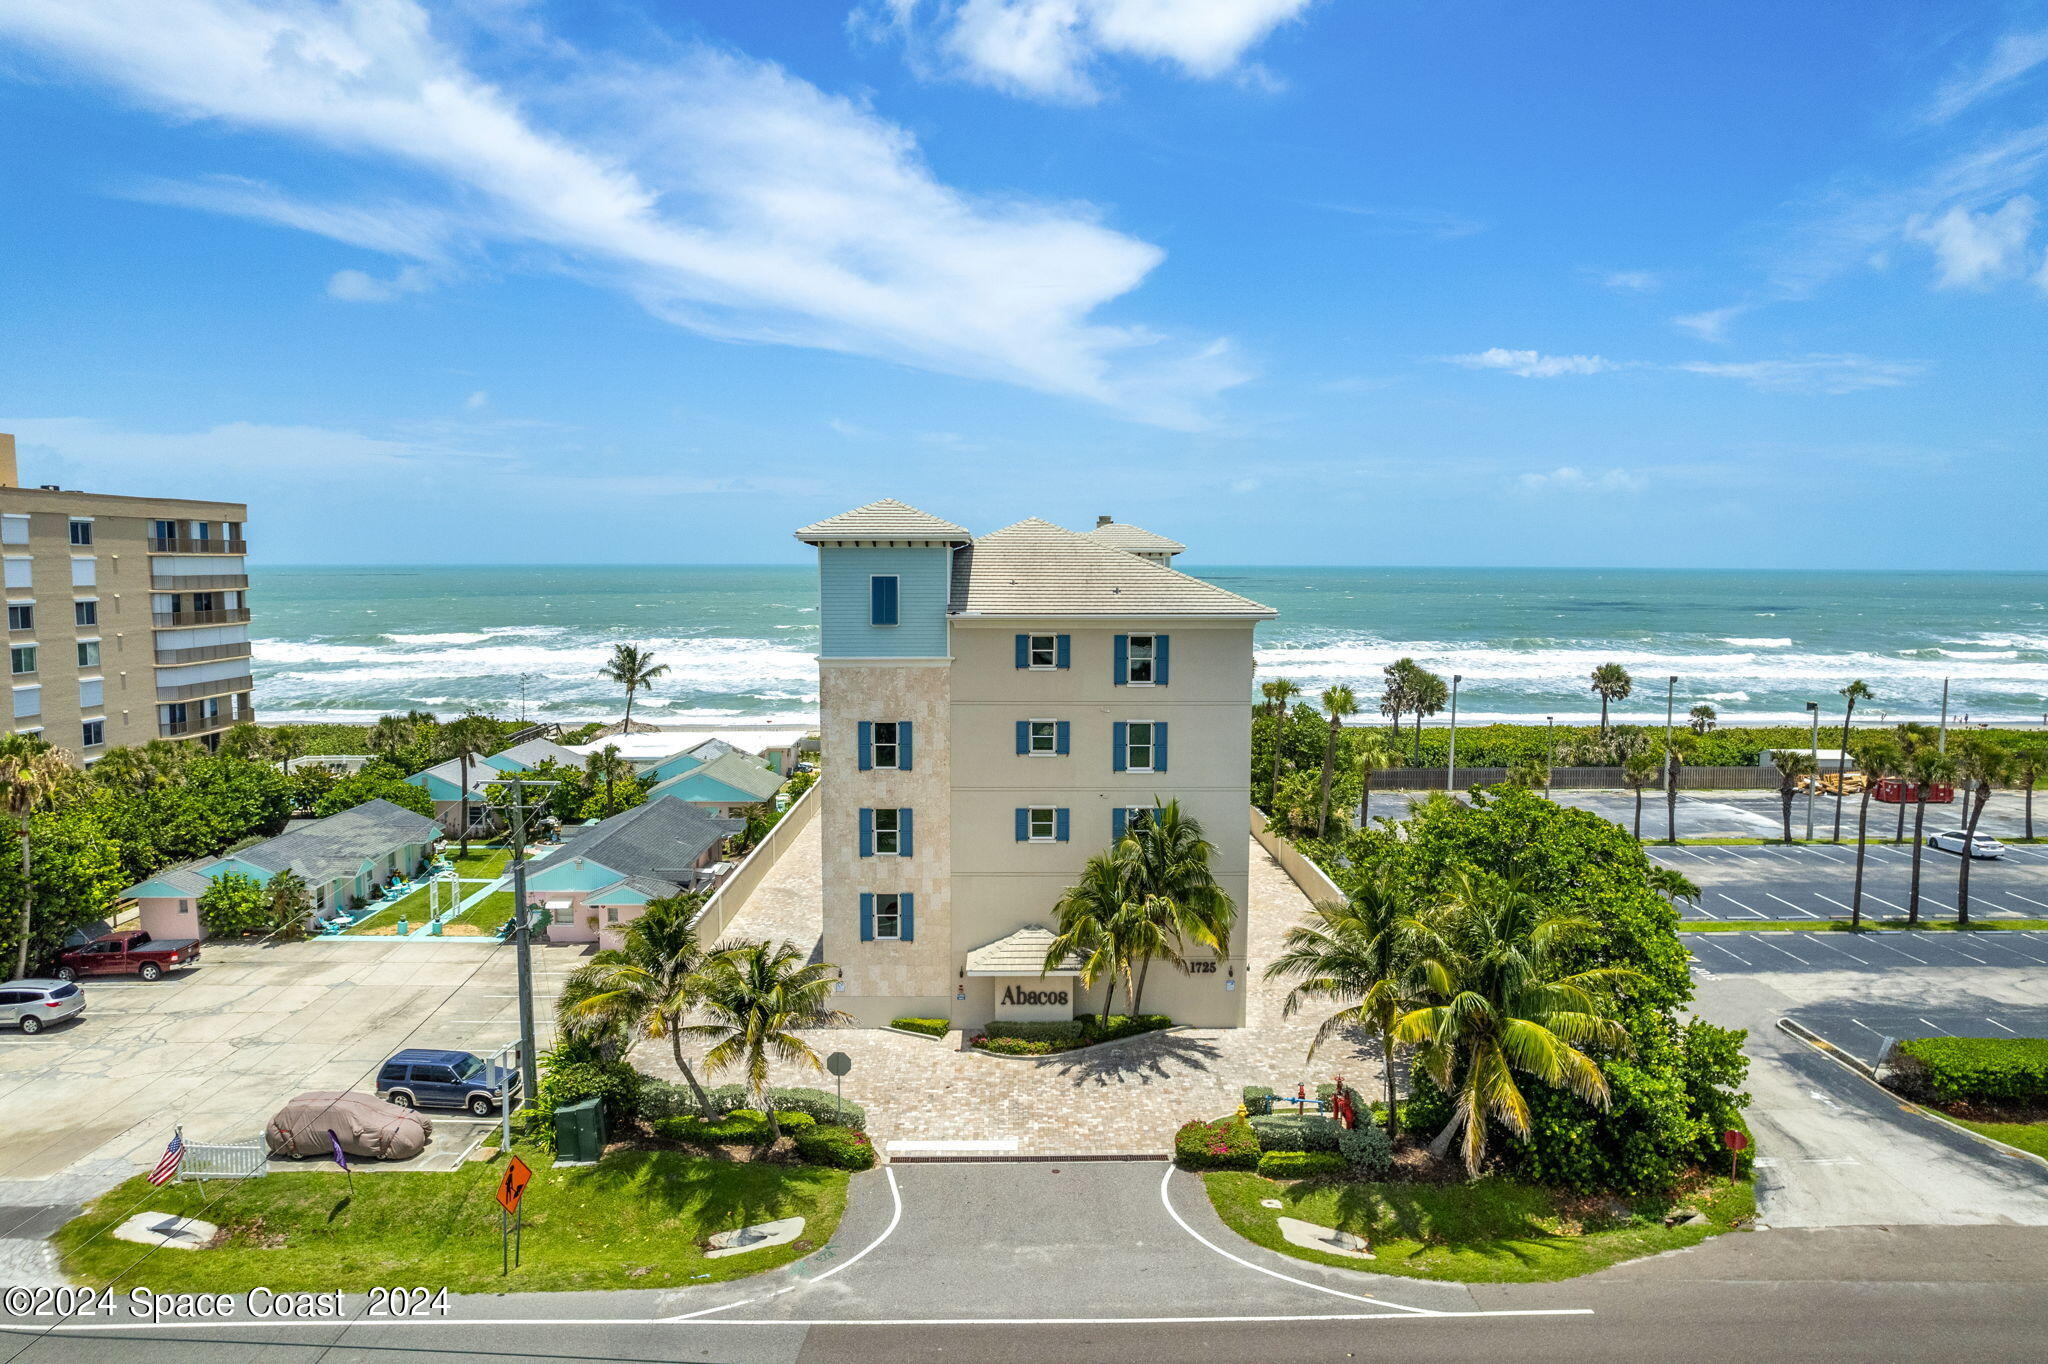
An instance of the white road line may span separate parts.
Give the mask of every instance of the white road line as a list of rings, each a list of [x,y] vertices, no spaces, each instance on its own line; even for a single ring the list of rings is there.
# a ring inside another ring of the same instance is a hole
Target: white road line
[[[2012,890],[2008,890],[2004,892],[2011,897],[2048,910],[2048,903],[2036,900]]]
[[[1748,967],[1749,963],[1731,950],[1714,940],[1717,935],[1709,934],[1700,936],[1699,944],[1712,946],[1732,957],[1739,963]]]
[[[1998,1020],[1987,1017],[1986,1021],[2010,1033],[2018,1034],[2015,1030],[1999,1022]]]
[[[1724,892],[1716,892],[1724,899],[1734,904],[1755,916],[1761,918],[1767,918],[1761,912],[1728,895]]]
[[[1808,847],[1806,850],[1809,855],[1840,864],[1844,863],[1849,860],[1835,855],[1815,847]]]
[[[1288,1275],[1260,1265],[1217,1246],[1199,1233],[1173,1207],[1169,1194],[1169,1183],[1175,1167],[1169,1161],[1163,1174],[1159,1190],[1162,1203],[1175,1222],[1194,1239],[1225,1258],[1255,1271],[1297,1286],[1355,1301],[1393,1308],[1424,1316],[1442,1315],[1429,1309],[1409,1307],[1368,1296],[1349,1293]]]
[[[1905,907],[1875,894],[1866,888],[1865,896],[1901,912],[1905,912]]]
[[[1868,960],[1849,952],[1844,947],[1829,940],[1826,934],[1814,934],[1808,936],[1808,941],[1816,945],[1825,946],[1849,956],[1854,960],[1862,964],[1871,964]]]
[[[1790,952],[1771,941],[1761,933],[1757,937],[1762,944],[1800,961],[1804,964],[1809,964],[1806,959]]]
[[[1872,940],[1876,945],[1886,947],[1901,954],[1920,964],[1928,964],[1925,960],[1905,951],[1880,937],[1874,937]]]
[[[1923,1017],[1916,1019],[1935,1032],[1935,1034],[1942,1036],[1949,1036],[1946,1032]]]
[[[1851,1017],[1850,1022],[1856,1026],[1860,1027],[1874,1035],[1882,1037],[1883,1035],[1857,1019]]]
[[[1766,892],[1767,896],[1808,917],[1819,919],[1821,916],[1814,911],[1808,910],[1773,893]]]

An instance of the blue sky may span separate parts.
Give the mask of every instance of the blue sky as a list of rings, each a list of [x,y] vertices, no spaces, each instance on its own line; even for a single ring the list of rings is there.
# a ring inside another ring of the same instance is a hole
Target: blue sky
[[[985,530],[1034,513],[1080,527],[1102,511],[1174,534],[1205,562],[2046,568],[2043,343],[2048,287],[2048,4],[1896,2],[1642,6],[1320,0],[779,0],[778,4],[176,0],[10,0],[0,8],[0,429],[19,433],[26,482],[249,500],[252,544],[267,562],[801,562],[793,526],[886,494]]]

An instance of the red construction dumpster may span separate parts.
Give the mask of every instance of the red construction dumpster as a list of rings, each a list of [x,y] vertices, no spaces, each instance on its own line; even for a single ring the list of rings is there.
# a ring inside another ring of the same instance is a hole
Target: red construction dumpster
[[[1886,803],[1916,803],[1919,797],[1916,784],[1894,777],[1885,777],[1873,784],[1872,795],[1875,800]],[[1926,799],[1928,803],[1946,804],[1954,801],[1954,789],[1951,784],[1929,783]]]

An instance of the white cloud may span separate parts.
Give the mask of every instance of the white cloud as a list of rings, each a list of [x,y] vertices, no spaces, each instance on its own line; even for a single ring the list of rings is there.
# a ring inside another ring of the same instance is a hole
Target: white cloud
[[[356,269],[339,270],[327,281],[326,292],[334,299],[351,302],[389,302],[408,294],[422,291],[431,286],[432,275],[419,266],[404,266],[388,279],[380,278]]]
[[[854,12],[856,27],[899,35],[919,69],[945,71],[1018,94],[1084,104],[1100,98],[1095,69],[1102,56],[1137,58],[1174,66],[1190,76],[1212,79],[1237,71],[1246,53],[1280,25],[1297,17],[1313,0],[883,0]]]
[[[465,407],[473,411],[482,409],[489,404],[489,393],[484,390],[475,390],[465,399]]]
[[[1977,213],[1959,205],[1936,217],[1917,217],[1908,225],[1907,235],[1932,249],[1939,269],[1937,283],[1943,288],[1982,288],[2023,274],[2038,207],[2034,198],[2020,193],[1995,210]]]
[[[1523,489],[1534,492],[1573,493],[1585,494],[1641,492],[1649,482],[1642,474],[1617,468],[1589,473],[1574,466],[1561,466],[1547,472],[1527,472],[1519,475],[1517,482]]]
[[[1670,320],[1673,325],[1703,340],[1719,343],[1727,340],[1727,330],[1731,323],[1751,309],[1751,305],[1738,304],[1691,314],[1676,316]]]
[[[1986,96],[2002,89],[2048,60],[2048,29],[2002,35],[1983,65],[1958,77],[1942,88],[1931,102],[1924,116],[1927,122],[1945,122]]]
[[[1446,357],[1449,362],[1472,368],[1501,370],[1527,378],[1550,378],[1568,375],[1589,375],[1617,368],[1615,363],[1598,356],[1580,355],[1546,355],[1533,350],[1512,350],[1495,347],[1482,352]]]
[[[1600,272],[1598,277],[1604,286],[1615,291],[1640,293],[1655,291],[1663,285],[1662,277],[1655,272],[1644,270],[1617,270]]]
[[[1095,310],[1135,289],[1164,257],[1161,249],[1103,226],[1089,207],[974,198],[936,180],[909,133],[854,101],[827,94],[771,63],[693,45],[635,63],[594,58],[540,34],[526,51],[493,48],[495,85],[473,72],[442,29],[462,11],[428,12],[412,0],[269,0],[12,0],[0,8],[0,34],[68,62],[170,116],[279,135],[347,155],[397,187],[356,206],[311,205],[246,182],[185,187],[186,201],[290,225],[421,262],[502,245],[627,292],[660,317],[715,337],[819,347],[1089,399],[1164,426],[1200,426],[1208,399],[1247,376],[1223,341],[1178,349],[1146,327],[1094,322]],[[347,297],[379,296],[378,283],[362,272],[338,286]],[[1187,37],[1183,55],[1190,66],[1228,46]],[[1140,40],[1111,24],[1126,48]]]
[[[1902,386],[1923,373],[1925,367],[1915,363],[1878,360],[1854,354],[1826,354],[1784,359],[1741,362],[1683,362],[1669,368],[1698,375],[1734,379],[1766,392],[1844,394],[1870,389]]]

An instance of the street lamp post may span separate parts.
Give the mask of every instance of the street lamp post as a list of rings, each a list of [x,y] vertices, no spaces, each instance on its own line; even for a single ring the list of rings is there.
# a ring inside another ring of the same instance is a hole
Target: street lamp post
[[[1459,688],[1462,679],[1461,675],[1453,674],[1450,701],[1450,729],[1447,768],[1446,791],[1451,792],[1455,790],[1457,712]]]
[[[1810,843],[1813,839],[1815,794],[1818,783],[1818,761],[1817,754],[1819,703],[1810,701],[1805,704],[1810,714],[1812,724],[1811,747],[1810,753],[1813,769],[1808,778],[1808,790],[1806,806],[1806,825],[1805,840]]]
[[[1663,780],[1667,806],[1667,841],[1675,844],[1675,800],[1672,794],[1673,770],[1673,750],[1672,746],[1676,675],[1670,675],[1667,684],[1667,716],[1664,740]]]

